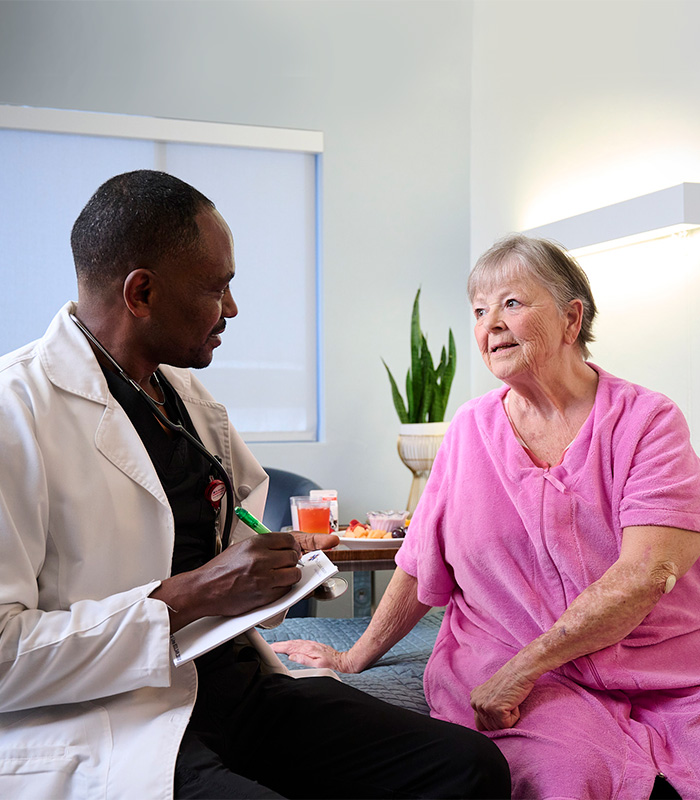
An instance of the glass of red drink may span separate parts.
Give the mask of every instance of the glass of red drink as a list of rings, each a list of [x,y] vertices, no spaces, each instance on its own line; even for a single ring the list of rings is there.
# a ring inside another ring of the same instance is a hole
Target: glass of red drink
[[[330,524],[331,500],[313,499],[306,497],[293,497],[290,501],[294,504],[296,511],[296,518],[298,521],[298,530],[308,533],[329,533],[331,529]],[[294,512],[292,516],[294,521]]]

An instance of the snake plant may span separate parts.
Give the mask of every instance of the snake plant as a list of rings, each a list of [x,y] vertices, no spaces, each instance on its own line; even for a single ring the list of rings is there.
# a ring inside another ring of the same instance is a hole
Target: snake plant
[[[439,363],[436,368],[428,347],[427,340],[420,328],[419,307],[420,287],[414,300],[411,321],[410,341],[411,347],[411,365],[406,376],[406,403],[403,399],[396,382],[386,362],[382,359],[390,380],[393,402],[401,423],[443,422],[456,366],[456,349],[452,330],[449,328],[448,350],[443,346]]]

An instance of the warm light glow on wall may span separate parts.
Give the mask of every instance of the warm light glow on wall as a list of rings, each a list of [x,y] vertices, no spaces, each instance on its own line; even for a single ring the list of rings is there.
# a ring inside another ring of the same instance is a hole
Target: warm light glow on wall
[[[700,184],[682,184],[675,187],[527,231],[526,234],[557,240],[573,253],[588,275],[599,312],[594,328],[596,340],[591,346],[592,361],[609,372],[667,395],[679,405],[689,423],[694,447],[700,453],[700,319],[696,299],[700,297]]]
[[[577,257],[579,262],[588,275],[599,312],[594,328],[596,339],[591,345],[592,361],[609,372],[639,384],[662,392],[674,400],[685,414],[691,428],[694,446],[700,453],[700,316],[697,312],[696,298],[700,296],[700,230]]]

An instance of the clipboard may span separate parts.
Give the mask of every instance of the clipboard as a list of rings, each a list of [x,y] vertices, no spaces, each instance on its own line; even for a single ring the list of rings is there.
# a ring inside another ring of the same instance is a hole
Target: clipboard
[[[242,633],[280,614],[307,595],[327,579],[338,572],[338,568],[321,550],[303,554],[300,561],[302,575],[301,579],[289,592],[279,599],[245,614],[234,617],[207,617],[196,620],[170,636],[174,665],[179,666],[190,661]]]

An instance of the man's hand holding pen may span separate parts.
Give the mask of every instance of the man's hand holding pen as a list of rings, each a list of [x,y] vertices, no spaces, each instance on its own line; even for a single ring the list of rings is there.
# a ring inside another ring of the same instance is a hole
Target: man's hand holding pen
[[[171,632],[175,632],[194,620],[207,616],[237,616],[278,599],[302,578],[298,563],[303,552],[334,547],[340,542],[336,534],[320,534],[271,532],[250,514],[244,521],[255,531],[266,535],[251,536],[233,544],[198,569],[178,574],[164,580],[151,596],[165,602],[169,609]]]
[[[308,533],[293,531],[293,534],[300,545],[302,553],[318,550],[326,550],[331,549],[339,544],[340,540],[336,534]],[[247,510],[239,506],[234,509],[236,515],[249,527],[257,534],[268,534],[272,532],[259,520]]]
[[[293,534],[300,546],[302,553],[310,552],[318,550],[329,550],[337,546],[341,542],[337,534],[306,533],[293,531]]]
[[[292,534],[272,532],[264,536],[253,536],[232,544],[221,553],[197,569],[175,575],[163,581],[150,595],[166,603],[170,612],[171,632],[175,632],[196,619],[214,615],[236,616],[278,599],[300,580],[301,572],[297,564],[301,555],[301,546]]]

